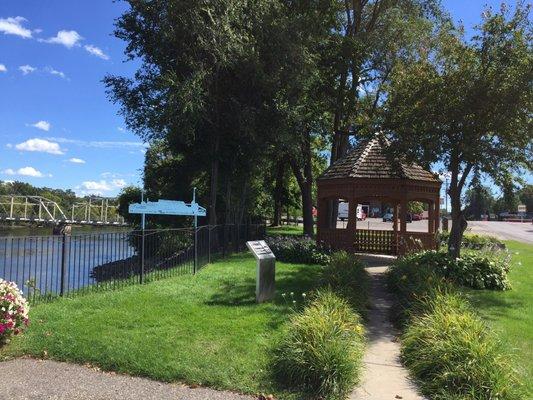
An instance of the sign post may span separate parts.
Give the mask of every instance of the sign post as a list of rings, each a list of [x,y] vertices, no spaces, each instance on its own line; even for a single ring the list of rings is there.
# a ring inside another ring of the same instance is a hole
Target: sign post
[[[206,209],[198,204],[195,199],[196,195],[196,188],[193,189],[193,201],[188,204],[182,201],[168,200],[159,200],[155,202],[144,201],[144,190],[142,193],[141,203],[130,204],[128,210],[130,214],[141,214],[142,239],[141,240],[141,265],[140,282],[142,283],[144,279],[145,265],[145,214],[158,215],[194,216],[194,271],[196,274],[197,266],[197,217],[202,217],[206,216]]]
[[[256,274],[256,303],[262,303],[275,297],[275,256],[265,241],[248,241],[246,244],[248,248],[253,254],[257,261]]]

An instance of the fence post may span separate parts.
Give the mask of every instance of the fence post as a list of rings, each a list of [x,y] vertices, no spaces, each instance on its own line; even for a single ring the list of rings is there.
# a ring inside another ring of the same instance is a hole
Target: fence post
[[[62,252],[61,265],[60,286],[60,296],[63,296],[65,291],[65,284],[66,272],[68,255],[67,242],[67,236],[68,236],[66,232],[62,232]]]
[[[141,241],[141,252],[140,256],[141,260],[140,277],[140,284],[143,284],[144,280],[145,264],[145,214],[142,214],[142,220]]]
[[[194,259],[193,270],[193,274],[196,274],[198,266],[197,263],[197,233],[198,229],[196,225],[196,221],[195,221],[194,234]],[[196,216],[195,219],[196,220]]]

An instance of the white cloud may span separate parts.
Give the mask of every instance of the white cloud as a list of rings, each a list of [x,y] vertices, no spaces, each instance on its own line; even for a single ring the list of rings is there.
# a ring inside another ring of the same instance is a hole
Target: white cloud
[[[29,126],[31,126],[44,131],[49,131],[50,127],[51,129],[51,124],[47,121],[41,120],[31,125]]]
[[[22,72],[23,75],[27,75],[28,74],[36,71],[38,69],[29,65],[22,65],[21,67],[20,65],[18,69]]]
[[[64,154],[63,150],[61,149],[59,144],[57,143],[42,139],[34,138],[18,144],[14,147],[18,150],[33,152],[42,152],[46,153],[59,155]]]
[[[44,176],[52,177],[52,175],[50,174],[44,174],[38,170],[33,167],[29,166],[18,169],[19,170],[14,170],[10,168],[3,171],[4,174],[9,175],[16,175],[34,177],[46,177]]]
[[[60,137],[50,137],[46,139],[56,142],[61,143],[67,143],[72,144],[83,147],[104,148],[143,148],[147,147],[147,144],[141,142],[121,141],[89,141],[77,140]]]
[[[70,49],[75,46],[79,46],[79,42],[84,38],[73,30],[68,31],[62,30],[57,33],[55,37],[52,37],[48,39],[39,39],[39,41],[49,43],[62,45]]]
[[[53,68],[48,66],[48,67],[45,68],[44,71],[50,74],[61,77],[61,78],[65,79],[68,77],[61,71],[56,70]]]
[[[106,54],[99,48],[93,45],[85,45],[84,48],[87,52],[95,56],[105,60],[109,60],[110,57]]]
[[[18,16],[16,17],[0,18],[0,32],[2,32],[6,35],[15,35],[27,39],[32,37],[32,31],[22,26],[23,22],[27,21],[25,18]]]
[[[105,180],[102,180],[98,181],[86,181],[82,182],[81,187],[86,190],[91,191],[97,191],[101,192],[108,191],[112,190],[112,187]]]
[[[0,72],[7,72],[7,69],[5,65],[4,64],[0,64]]]
[[[105,180],[93,181],[85,181],[76,189],[84,189],[80,192],[83,194],[87,194],[102,195],[106,192],[110,192],[114,190],[123,188],[128,185],[124,179],[114,179],[110,181]]]
[[[80,164],[84,164],[86,163],[85,160],[78,158],[70,158],[68,161],[72,163]]]
[[[118,131],[123,132],[127,131],[122,127],[117,127]]]

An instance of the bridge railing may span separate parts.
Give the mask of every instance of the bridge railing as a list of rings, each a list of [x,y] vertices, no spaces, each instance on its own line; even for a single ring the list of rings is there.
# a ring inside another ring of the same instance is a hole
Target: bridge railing
[[[192,228],[151,230],[139,231],[128,231],[50,236],[0,237],[0,279],[16,282],[30,300],[35,302],[96,290],[105,290],[182,274],[193,274],[211,261],[212,257],[244,250],[246,241],[263,238],[265,233],[264,225],[218,225],[198,227],[196,231]]]

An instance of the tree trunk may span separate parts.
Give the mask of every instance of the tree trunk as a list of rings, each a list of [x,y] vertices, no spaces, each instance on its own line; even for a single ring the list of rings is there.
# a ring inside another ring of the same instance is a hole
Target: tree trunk
[[[459,163],[452,154],[451,180],[449,192],[451,203],[451,210],[452,224],[448,244],[448,254],[453,257],[456,258],[460,257],[461,248],[463,235],[468,225],[461,206],[461,195],[465,180],[471,170],[471,166],[467,166],[463,172],[461,178],[459,178]]]
[[[301,148],[302,152],[303,168],[300,168],[296,159],[291,159],[291,167],[299,186],[301,194],[302,200],[303,228],[304,234],[313,237],[314,235],[314,222],[312,212],[313,205],[312,190],[313,177],[312,174],[312,156],[310,138],[310,132],[306,132]]]
[[[271,226],[281,226],[282,210],[282,203],[283,189],[285,170],[285,160],[283,159],[278,161],[276,169],[276,181],[274,193],[274,212]]]
[[[216,207],[218,184],[218,171],[219,165],[218,156],[220,136],[217,132],[216,136],[215,141],[213,148],[213,155],[211,163],[210,190],[210,197],[209,204],[208,217],[209,225],[216,225],[217,223]]]

